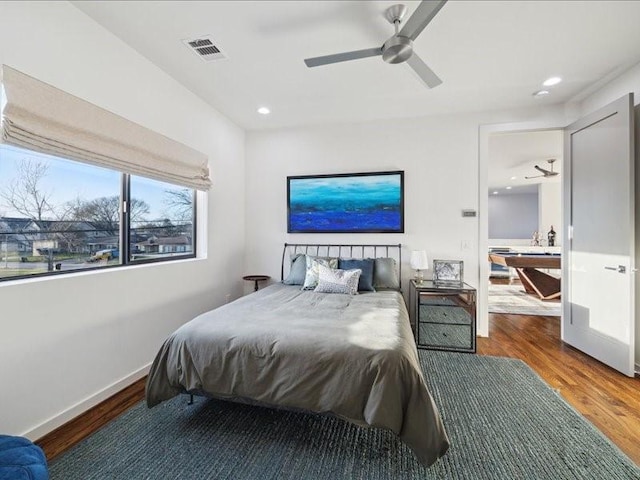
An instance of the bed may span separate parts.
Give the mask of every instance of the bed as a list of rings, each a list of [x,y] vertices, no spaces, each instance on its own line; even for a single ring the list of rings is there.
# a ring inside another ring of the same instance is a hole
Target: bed
[[[404,300],[398,290],[389,289],[352,295],[316,292],[302,289],[299,284],[287,285],[281,281],[199,316],[182,326],[165,341],[153,362],[146,385],[146,405],[152,407],[181,393],[188,393],[267,406],[335,415],[360,426],[386,428],[394,432],[411,449],[422,464],[431,465],[448,450],[449,442],[437,409],[427,389],[420,366]],[[310,256],[309,245],[284,244],[282,276],[286,281],[284,268],[290,259],[301,255]],[[397,248],[397,265],[401,265],[401,246],[357,246],[364,259],[368,248],[373,248],[373,255],[389,254],[389,247]],[[353,246],[316,246],[315,255],[321,256],[320,248],[327,247],[325,257],[333,255],[331,248],[338,248],[338,255],[354,257]]]

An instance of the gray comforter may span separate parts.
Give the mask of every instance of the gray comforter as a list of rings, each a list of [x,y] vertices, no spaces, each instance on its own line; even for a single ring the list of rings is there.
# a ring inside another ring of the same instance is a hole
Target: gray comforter
[[[356,424],[389,429],[411,448],[421,463],[429,466],[447,451],[449,443],[437,409],[425,385],[404,301],[399,293],[389,291],[357,295],[327,294],[301,291],[299,287],[276,284],[199,316],[181,327],[166,340],[153,362],[146,386],[146,402],[150,408],[185,391],[202,393],[218,398],[243,400],[287,408],[334,414]]]

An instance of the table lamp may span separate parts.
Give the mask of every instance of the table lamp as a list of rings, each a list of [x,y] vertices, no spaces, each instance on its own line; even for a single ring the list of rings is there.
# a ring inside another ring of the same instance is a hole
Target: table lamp
[[[424,279],[423,270],[428,270],[428,260],[427,256],[426,251],[422,250],[415,250],[411,252],[410,263],[411,267],[416,270],[415,279],[417,283],[422,283]]]

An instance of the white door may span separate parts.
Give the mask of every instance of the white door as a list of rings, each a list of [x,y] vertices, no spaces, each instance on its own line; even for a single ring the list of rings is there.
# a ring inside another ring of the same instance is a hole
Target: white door
[[[635,306],[634,292],[635,268],[634,149],[633,94],[624,97],[565,128],[564,184],[565,225],[569,227],[563,249],[562,286],[563,304],[562,337],[564,341],[629,376],[634,376]]]

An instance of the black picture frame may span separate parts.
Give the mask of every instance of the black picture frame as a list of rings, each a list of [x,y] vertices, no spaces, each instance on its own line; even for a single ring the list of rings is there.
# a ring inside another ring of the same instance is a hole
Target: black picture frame
[[[393,171],[287,176],[287,233],[404,233],[404,170]]]

